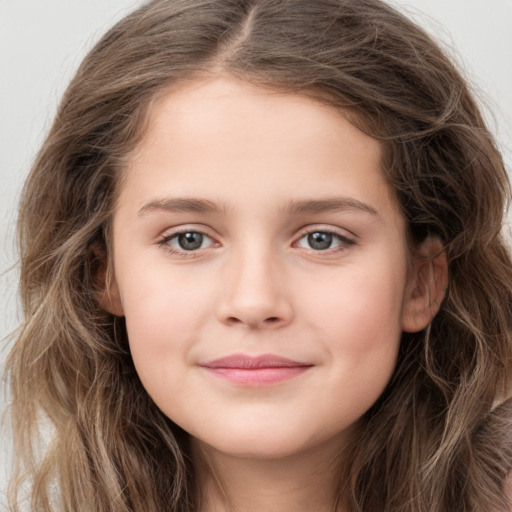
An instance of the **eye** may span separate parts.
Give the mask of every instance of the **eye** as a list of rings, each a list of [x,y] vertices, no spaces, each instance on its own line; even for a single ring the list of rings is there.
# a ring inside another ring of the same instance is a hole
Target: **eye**
[[[332,231],[322,231],[313,231],[305,234],[297,241],[296,245],[299,247],[315,251],[326,251],[337,248],[344,245],[349,246],[355,244],[355,241]]]
[[[184,232],[175,233],[166,237],[160,241],[160,245],[164,246],[168,246],[171,252],[191,252],[213,246],[215,242],[206,234],[196,231],[182,231]]]

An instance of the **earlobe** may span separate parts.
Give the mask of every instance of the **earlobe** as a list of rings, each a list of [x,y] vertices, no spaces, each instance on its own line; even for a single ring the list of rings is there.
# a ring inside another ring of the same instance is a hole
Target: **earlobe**
[[[414,259],[405,294],[402,315],[402,331],[407,332],[417,332],[427,327],[437,313],[444,298],[448,280],[448,266],[447,259],[440,240],[435,237],[427,237],[416,249],[414,253]]]
[[[96,299],[100,307],[106,311],[116,316],[120,317],[124,316],[120,292],[114,274],[109,271],[109,267],[105,250],[95,245],[92,248],[91,270],[95,277],[96,289]]]
[[[124,311],[118,286],[114,276],[107,276],[104,285],[103,289],[98,295],[98,300],[100,307],[115,316],[121,317],[124,316]]]

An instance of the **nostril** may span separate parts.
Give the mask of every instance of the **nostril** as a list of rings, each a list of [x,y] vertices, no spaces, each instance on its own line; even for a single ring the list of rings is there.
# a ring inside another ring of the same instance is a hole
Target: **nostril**
[[[244,320],[235,316],[231,316],[226,319],[227,324],[232,325],[244,324],[251,325],[256,325],[261,322],[255,321],[251,321],[250,319]],[[276,316],[272,316],[274,317],[269,317],[264,319],[260,325],[272,325],[280,323],[280,318]]]

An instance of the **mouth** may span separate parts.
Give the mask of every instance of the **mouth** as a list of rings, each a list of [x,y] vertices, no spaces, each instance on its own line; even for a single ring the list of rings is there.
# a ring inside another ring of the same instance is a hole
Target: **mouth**
[[[301,362],[270,354],[254,357],[241,354],[235,354],[230,356],[198,364],[213,376],[237,385],[255,387],[276,384],[292,379],[304,373],[314,366],[313,364]]]

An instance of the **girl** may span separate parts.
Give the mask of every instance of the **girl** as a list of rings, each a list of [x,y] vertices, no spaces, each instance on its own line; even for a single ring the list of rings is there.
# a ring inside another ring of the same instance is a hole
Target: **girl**
[[[463,79],[426,34],[386,4],[376,0],[153,0],[115,26],[88,55],[65,95],[52,128],[27,181],[20,208],[21,290],[25,320],[9,360],[13,423],[19,459],[10,494],[12,510],[20,510],[24,499],[37,511],[353,511],[512,511],[505,483],[512,464],[510,379],[512,367],[512,264],[500,234],[509,187],[502,160]],[[38,425],[51,425],[51,442],[39,445]]]

